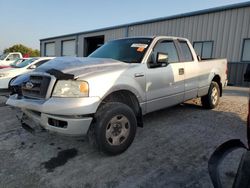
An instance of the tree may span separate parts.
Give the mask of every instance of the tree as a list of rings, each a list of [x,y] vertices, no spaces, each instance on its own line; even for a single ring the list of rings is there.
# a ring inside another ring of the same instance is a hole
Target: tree
[[[15,52],[19,52],[23,54],[21,55],[25,55],[27,54],[31,57],[33,57],[40,56],[40,52],[39,50],[30,48],[25,46],[21,44],[17,44],[15,45],[14,45],[8,48],[4,49],[4,53]]]

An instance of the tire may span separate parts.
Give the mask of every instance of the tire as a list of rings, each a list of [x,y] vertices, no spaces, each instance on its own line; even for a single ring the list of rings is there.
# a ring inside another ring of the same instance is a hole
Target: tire
[[[96,146],[103,152],[110,155],[115,155],[119,154],[123,152],[130,146],[134,139],[136,132],[137,125],[137,121],[134,113],[132,109],[128,106],[122,103],[116,102],[110,102],[105,104],[96,112],[93,124],[92,125],[92,137]]]
[[[207,109],[212,109],[216,107],[219,103],[220,95],[220,90],[218,84],[216,82],[212,81],[209,88],[208,94],[205,96],[201,97],[201,102],[203,107]]]
[[[9,81],[8,86],[9,91],[11,88],[10,89],[10,85],[17,77],[17,76],[13,78]]]

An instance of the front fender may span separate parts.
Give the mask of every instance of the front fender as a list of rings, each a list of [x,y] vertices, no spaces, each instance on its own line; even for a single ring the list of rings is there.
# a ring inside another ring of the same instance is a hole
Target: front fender
[[[146,101],[146,96],[145,91],[140,84],[131,79],[126,78],[124,78],[120,80],[126,80],[126,83],[123,82],[125,81],[119,82],[118,82],[105,93],[101,98],[104,98],[114,92],[122,90],[130,91],[132,93],[137,97],[139,103],[142,103]]]
[[[123,73],[115,72],[115,73],[103,75],[91,78],[85,79],[89,84],[89,96],[92,97],[98,97],[102,99],[103,99],[110,94],[116,91],[122,90],[126,90],[132,92],[137,98],[140,104],[141,103],[145,101],[146,101],[145,88],[146,83],[145,85],[146,79],[145,81],[145,76],[137,78],[134,77],[133,73],[129,72]]]

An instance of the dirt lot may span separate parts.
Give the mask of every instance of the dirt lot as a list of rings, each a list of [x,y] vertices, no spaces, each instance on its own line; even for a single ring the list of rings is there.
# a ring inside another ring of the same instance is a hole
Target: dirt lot
[[[194,100],[187,103],[146,115],[144,121],[144,128],[138,128],[137,134],[133,144],[126,152],[118,156],[110,157],[98,152],[89,145],[85,138],[71,138],[54,135],[43,132],[33,135],[22,129],[16,117],[21,112],[4,105],[5,97],[0,97],[0,183],[0,187],[76,187],[175,187],[212,187],[208,174],[207,167],[207,162],[210,155],[218,145],[229,139],[239,138],[246,142],[246,132],[245,130],[246,120],[248,88],[236,88],[230,87],[225,90],[225,94],[221,99],[220,105],[214,110],[205,110],[200,107],[199,100]],[[242,154],[242,150],[237,150],[228,156],[222,165],[222,176],[225,187],[230,187],[236,171],[238,163]]]

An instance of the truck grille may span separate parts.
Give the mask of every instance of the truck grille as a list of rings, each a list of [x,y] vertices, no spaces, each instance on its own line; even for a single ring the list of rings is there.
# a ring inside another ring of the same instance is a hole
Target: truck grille
[[[46,98],[47,93],[49,85],[50,85],[51,78],[49,76],[31,75],[30,78],[30,80],[23,85],[22,88],[22,93],[24,97],[31,98],[42,99]]]

